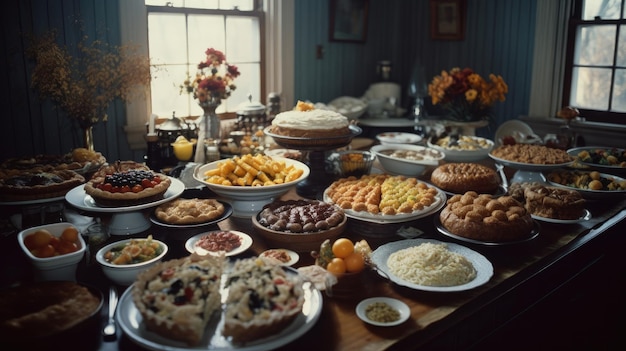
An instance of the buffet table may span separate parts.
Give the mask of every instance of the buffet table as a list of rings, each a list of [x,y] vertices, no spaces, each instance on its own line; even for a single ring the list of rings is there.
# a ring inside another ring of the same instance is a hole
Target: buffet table
[[[618,260],[626,238],[623,234],[626,224],[626,199],[618,198],[605,201],[588,202],[591,220],[573,224],[541,223],[540,235],[536,239],[520,245],[495,247],[461,244],[481,253],[490,260],[494,267],[494,275],[487,284],[468,291],[448,293],[419,291],[395,285],[373,271],[364,272],[360,280],[350,289],[329,295],[323,291],[323,306],[319,319],[307,333],[278,350],[395,350],[418,349],[460,349],[498,345],[502,342],[524,345],[544,334],[555,337],[555,344],[564,348],[572,334],[578,333],[569,324],[547,326],[542,323],[563,323],[563,318],[580,318],[585,330],[597,331],[594,325],[612,324],[611,307],[618,310],[624,307],[624,302],[617,299],[622,293],[615,288],[626,280],[625,265]],[[362,299],[374,296],[386,296],[401,300],[410,307],[411,317],[403,324],[392,327],[376,327],[364,323],[355,315],[355,307]],[[192,236],[214,228],[175,229],[153,226],[147,230],[131,236],[144,237],[150,234],[168,244],[170,249],[166,259],[181,257],[187,254],[184,247],[185,241]],[[373,250],[385,243],[403,239],[392,226],[366,230],[349,222],[345,236],[355,240],[366,239]],[[250,219],[231,217],[218,224],[220,229],[241,231],[249,234],[255,238],[251,248],[239,256],[252,256],[268,249],[261,237],[255,236]],[[97,263],[84,260],[80,265],[77,275],[78,281],[98,287],[105,295],[111,283],[103,276]],[[16,251],[15,236],[3,238],[2,252],[18,270],[27,271],[19,277],[28,279],[28,262]],[[117,340],[105,341],[98,335],[97,350],[144,350],[118,329]],[[453,242],[451,238],[438,234],[431,215],[405,224],[422,232],[420,237]],[[529,317],[534,326],[532,337],[516,328],[527,321]],[[302,253],[296,267],[313,264],[312,256]],[[568,311],[571,315],[552,315],[547,306]],[[282,197],[288,199],[300,198],[294,189]],[[102,308],[102,322],[106,321],[107,307]],[[109,241],[118,240],[127,236],[110,236]],[[107,213],[94,214],[107,221]],[[590,296],[598,299],[591,301],[594,308],[588,305]],[[126,287],[116,286],[122,294]],[[577,345],[583,342],[578,334]],[[616,300],[621,301],[619,305],[611,305]],[[549,341],[542,341],[542,345],[549,345]]]

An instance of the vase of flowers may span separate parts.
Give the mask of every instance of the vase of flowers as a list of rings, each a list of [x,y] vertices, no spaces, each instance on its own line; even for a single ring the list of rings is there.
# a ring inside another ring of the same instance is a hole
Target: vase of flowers
[[[442,106],[447,113],[446,119],[455,122],[470,122],[477,125],[485,126],[493,118],[492,113],[492,106],[498,101],[504,101],[509,88],[501,76],[493,74],[489,74],[489,81],[486,80],[469,68],[462,69],[458,68],[454,68],[449,71],[442,71],[441,75],[435,76],[428,86],[428,92],[433,104]]]
[[[128,100],[137,86],[147,86],[151,78],[149,57],[136,53],[135,48],[126,46],[111,46],[97,40],[88,43],[86,37],[73,49],[74,54],[56,42],[56,35],[53,30],[41,36],[31,38],[31,43],[26,52],[27,56],[33,60],[35,64],[31,78],[32,86],[42,98],[48,98],[69,117],[76,122],[82,133],[84,147],[93,150],[93,128],[98,122],[107,120],[107,108],[117,97],[124,101]]]
[[[234,81],[240,74],[238,70],[237,66],[227,63],[224,53],[213,48],[209,48],[205,51],[206,59],[197,65],[198,70],[193,80],[188,76],[181,87],[181,92],[186,92],[193,95],[199,105],[203,110],[203,114],[199,123],[198,140],[203,140],[205,145],[218,143],[221,138],[220,131],[220,120],[215,111],[223,99],[227,99],[236,88]],[[202,147],[203,143],[199,143],[195,153],[194,162],[201,163],[206,162],[206,150]]]

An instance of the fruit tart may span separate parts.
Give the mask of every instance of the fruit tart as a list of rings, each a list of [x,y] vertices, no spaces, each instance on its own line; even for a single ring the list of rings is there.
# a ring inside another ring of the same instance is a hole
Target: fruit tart
[[[130,161],[119,161],[112,164],[103,166],[97,171],[85,185],[85,193],[91,196],[96,203],[101,206],[118,207],[132,206],[152,202],[161,199],[171,184],[169,177],[163,174],[154,172],[144,165]]]

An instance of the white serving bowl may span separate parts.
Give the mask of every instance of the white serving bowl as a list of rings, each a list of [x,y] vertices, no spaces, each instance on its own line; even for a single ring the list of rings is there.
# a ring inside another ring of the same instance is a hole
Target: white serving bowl
[[[46,258],[41,258],[34,256],[26,246],[24,241],[25,237],[32,234],[41,229],[47,230],[56,237],[60,237],[64,230],[69,227],[74,227],[71,223],[64,222],[60,223],[48,224],[25,229],[18,233],[18,241],[20,246],[35,268],[35,276],[37,280],[44,281],[61,280],[76,281],[76,272],[77,266],[83,257],[86,249],[86,245],[82,237],[78,234],[78,250],[74,252]]]
[[[419,176],[428,170],[433,169],[439,165],[440,161],[445,158],[445,153],[428,147],[416,145],[392,144],[388,145],[375,145],[369,150],[374,153],[384,170],[391,174],[400,175],[411,177]],[[415,152],[424,155],[424,159],[420,160],[413,160],[391,156],[385,152],[395,150]]]
[[[233,208],[233,217],[245,217],[249,218],[259,212],[266,204],[270,203],[284,194],[301,181],[306,179],[310,173],[310,169],[306,164],[292,159],[280,157],[272,157],[273,159],[283,161],[287,167],[292,165],[298,169],[302,169],[303,173],[298,179],[281,184],[261,186],[234,186],[220,185],[209,183],[204,179],[204,174],[208,171],[218,168],[218,164],[223,161],[216,161],[203,165],[198,166],[194,172],[194,178],[208,187],[208,188],[226,201],[230,203]]]
[[[350,120],[355,120],[364,114],[367,109],[367,104],[361,99],[353,97],[344,96],[334,99],[327,104],[335,111],[345,116]]]
[[[445,153],[445,161],[452,162],[473,162],[482,160],[488,157],[489,153],[494,147],[494,142],[488,139],[474,136],[463,136],[460,138],[468,139],[472,142],[475,148],[471,149],[466,146],[462,142],[457,146],[442,146],[432,143],[429,139],[427,145],[432,148],[441,151]]]
[[[157,256],[149,260],[140,263],[130,264],[114,264],[107,261],[104,257],[105,253],[118,246],[122,246],[127,244],[132,240],[145,240],[148,238],[134,238],[132,239],[127,239],[114,242],[103,247],[96,253],[96,260],[100,265],[104,274],[112,281],[119,285],[126,286],[133,284],[136,279],[137,274],[153,266],[162,260],[168,251],[168,246],[164,243],[158,240],[152,239],[152,241],[158,243],[162,248],[162,252]]]
[[[396,144],[416,144],[422,140],[423,138],[419,135],[411,133],[399,132],[384,132],[376,135],[376,139],[383,145]]]

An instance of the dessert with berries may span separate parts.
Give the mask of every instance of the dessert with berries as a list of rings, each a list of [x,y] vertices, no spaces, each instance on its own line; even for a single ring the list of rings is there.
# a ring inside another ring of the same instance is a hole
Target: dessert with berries
[[[99,169],[85,185],[85,192],[92,197],[97,204],[103,206],[114,206],[118,207],[131,206],[152,202],[161,199],[171,184],[171,180],[166,175],[154,172],[144,165],[128,161],[118,162],[104,166]]]

